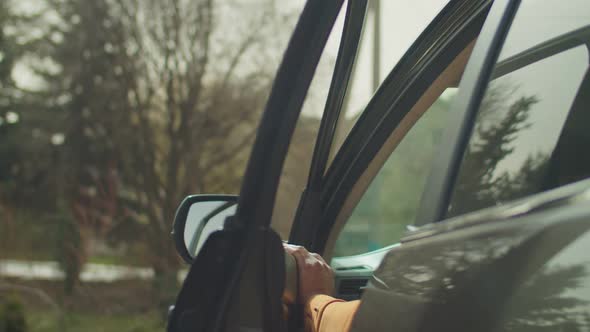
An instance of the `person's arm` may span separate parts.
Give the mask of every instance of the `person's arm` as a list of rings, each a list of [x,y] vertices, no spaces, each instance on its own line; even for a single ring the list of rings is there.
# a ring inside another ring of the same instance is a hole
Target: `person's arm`
[[[360,301],[349,301],[349,302],[326,295],[315,295],[309,300],[305,306],[305,330],[311,332],[332,332],[349,331],[354,315],[358,308]]]
[[[297,263],[299,274],[299,302],[304,304],[305,324],[305,332],[340,332],[349,331],[352,320],[360,302],[354,301],[349,302],[329,296],[333,293],[334,287],[333,271],[320,255],[313,253],[309,253],[304,247],[288,245],[285,245],[285,250],[295,258]]]

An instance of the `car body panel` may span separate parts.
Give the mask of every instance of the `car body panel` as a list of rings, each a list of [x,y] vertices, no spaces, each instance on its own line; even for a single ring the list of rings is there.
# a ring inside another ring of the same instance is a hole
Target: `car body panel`
[[[582,249],[590,244],[590,209],[590,180],[568,187],[569,192],[542,198],[544,208],[532,209],[524,213],[514,213],[503,218],[492,217],[502,215],[503,208],[467,216],[468,222],[461,217],[433,227],[432,232],[422,237],[408,238],[406,242],[390,251],[374,274],[362,298],[362,303],[353,325],[353,331],[487,331],[504,330],[507,325],[517,326],[516,331],[524,330],[526,324],[520,321],[534,310],[550,310],[554,307],[533,296],[531,292],[519,296],[519,290],[525,287],[540,287],[529,284],[541,279],[538,274],[553,272],[551,268],[568,268],[573,265],[579,265],[578,275],[572,280],[557,280],[552,286],[562,286],[553,294],[553,298],[570,298],[572,290],[589,288],[590,282],[586,271],[590,266],[590,262]],[[587,292],[570,310],[588,311],[588,306],[583,304],[583,300],[590,300]],[[566,265],[564,260],[547,265],[553,257],[568,257]],[[531,323],[531,327],[542,327],[542,317]],[[577,241],[578,247],[574,256],[568,246]],[[384,317],[380,308],[388,308],[389,316]],[[558,320],[547,323],[559,324]]]
[[[307,184],[301,197],[289,237],[289,242],[304,245],[309,245],[309,237],[307,233],[309,229],[314,227],[320,210],[319,197],[332,143],[348,87],[359,45],[367,8],[367,0],[352,1],[347,4],[346,16],[340,46],[328,95],[312,157]]]

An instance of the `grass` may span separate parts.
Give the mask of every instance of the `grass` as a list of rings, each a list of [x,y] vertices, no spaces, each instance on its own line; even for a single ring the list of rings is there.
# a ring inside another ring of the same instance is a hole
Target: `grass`
[[[68,296],[63,291],[64,287],[62,282],[58,281],[26,280],[0,278],[0,284],[9,285],[14,285],[13,289],[8,291],[0,289],[0,299],[13,298],[21,304],[22,310],[27,323],[27,332],[78,332],[150,332],[154,331],[163,332],[165,328],[164,313],[158,307],[154,298],[152,281],[138,280],[125,280],[113,282],[101,282],[81,283],[75,293]],[[24,287],[38,290],[51,299],[52,303],[43,300],[38,293],[22,291]]]
[[[55,332],[59,331],[68,332],[75,332],[79,331],[90,332],[156,332],[160,332],[164,331],[164,324],[161,317],[156,312],[152,312],[141,314],[109,314],[102,315],[91,313],[78,313],[72,312],[66,313],[62,319],[54,312],[42,311],[26,312],[27,327],[29,332]]]
[[[165,328],[164,314],[158,307],[152,280],[123,280],[112,282],[93,282],[81,283],[73,294],[65,294],[63,282],[56,280],[32,280],[12,278],[0,276],[0,303],[9,295],[14,293],[22,304],[28,328],[27,332],[79,331],[90,332],[150,332],[154,331],[163,332]],[[19,215],[12,224],[0,219],[0,259],[15,259],[25,261],[56,261],[56,245],[59,239],[55,222],[42,222],[32,217]],[[94,263],[139,266],[143,261],[142,251],[131,251],[125,255],[94,255],[89,258],[89,263]],[[0,323],[0,331],[4,330]]]
[[[124,257],[119,256],[99,255],[95,255],[97,256],[92,256],[88,258],[88,263],[102,264],[111,265],[133,265],[123,258]]]

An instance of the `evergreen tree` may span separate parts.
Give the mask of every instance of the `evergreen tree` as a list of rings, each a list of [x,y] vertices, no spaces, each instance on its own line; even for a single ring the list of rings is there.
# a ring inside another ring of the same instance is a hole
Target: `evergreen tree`
[[[584,282],[588,276],[585,266],[581,265],[570,266],[550,269],[545,268],[537,273],[521,287],[517,291],[506,310],[507,316],[503,331],[518,331],[522,332],[531,331],[582,331],[589,327],[585,321],[583,315],[589,303],[573,295],[579,288],[584,286]]]
[[[5,298],[0,297],[0,332],[24,332],[28,331],[27,325],[26,323],[24,306],[16,295],[12,295]]]
[[[522,177],[511,174],[498,172],[498,165],[514,152],[513,141],[517,138],[519,133],[531,125],[527,122],[532,106],[539,101],[535,96],[524,96],[517,98],[511,105],[505,105],[506,100],[510,100],[509,96],[518,91],[502,85],[496,86],[492,85],[487,93],[480,110],[474,136],[466,150],[450,207],[449,214],[453,216],[495,205],[503,197],[509,196],[506,190],[515,188],[514,181],[522,181]],[[533,159],[530,159],[521,171],[526,172],[533,171],[527,168],[533,165]]]

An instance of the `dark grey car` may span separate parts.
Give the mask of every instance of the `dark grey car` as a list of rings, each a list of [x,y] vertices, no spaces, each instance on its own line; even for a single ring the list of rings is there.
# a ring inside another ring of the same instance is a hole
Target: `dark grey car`
[[[349,1],[346,6],[346,15],[337,59],[304,190],[300,194],[292,223],[287,225],[289,243],[301,244],[331,260],[336,280],[338,298],[362,300],[353,323],[352,331],[590,331],[590,158],[590,3],[586,0],[557,1],[553,0],[450,0],[386,77],[339,146],[334,142],[344,120],[341,113],[353,71],[368,1]],[[288,47],[268,101],[239,197],[229,196],[190,196],[178,209],[175,232],[179,251],[192,264],[169,321],[168,331],[279,331],[300,329],[302,321],[295,304],[285,321],[282,302],[289,298],[294,273],[285,259],[280,237],[274,229],[283,227],[275,206],[283,166],[298,116],[321,54],[343,0],[308,1]],[[452,89],[452,101],[440,99]],[[188,232],[187,220],[199,220]]]

